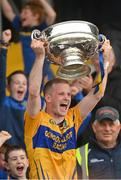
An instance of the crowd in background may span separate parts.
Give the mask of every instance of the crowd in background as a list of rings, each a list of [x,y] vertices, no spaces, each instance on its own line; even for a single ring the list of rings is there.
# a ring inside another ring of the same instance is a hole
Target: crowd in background
[[[30,0],[18,2],[4,0],[0,0],[0,4],[3,18],[3,29],[1,33],[0,46],[0,179],[79,179],[121,179],[121,142],[120,135],[121,105],[120,90],[121,84],[120,35],[120,18],[121,20],[120,10],[116,9],[119,5],[114,2],[110,1],[110,6],[105,2],[101,1],[99,6],[95,0],[90,2],[72,1],[62,1]],[[56,71],[58,67],[51,64],[48,57],[46,57],[45,46],[44,42],[39,40],[31,40],[31,34],[34,29],[38,29],[41,31],[55,23],[66,21],[67,20],[77,20],[88,21],[96,24],[100,31],[107,38],[100,49],[103,55],[104,65],[104,76],[100,84],[95,87],[95,83],[100,73],[99,56],[94,57],[95,71],[91,74],[77,79],[70,83],[65,80],[56,78]],[[13,60],[10,54],[11,48],[17,65],[17,60],[21,55],[22,59],[23,67],[10,69],[8,62]],[[18,12],[15,10],[13,4],[18,7]],[[15,49],[19,42],[19,51]],[[110,10],[107,15],[107,9]]]

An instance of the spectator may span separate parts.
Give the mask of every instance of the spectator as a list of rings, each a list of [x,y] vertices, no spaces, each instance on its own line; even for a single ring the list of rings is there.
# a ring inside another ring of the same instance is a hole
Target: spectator
[[[88,170],[89,174],[89,179],[121,179],[121,150],[120,152],[121,146],[121,142],[120,133],[121,125],[119,119],[119,112],[114,108],[110,106],[103,106],[96,111],[95,119],[92,125],[93,130],[94,134],[94,138],[93,136],[89,138],[89,143],[84,146],[87,147],[86,154],[87,158],[84,158],[88,160],[86,161],[85,163],[83,158],[82,161],[82,167],[86,163],[87,165]],[[85,173],[86,169],[84,170],[83,168],[83,172]],[[81,151],[83,147],[81,147],[80,150]],[[84,157],[84,153],[82,157],[82,158]],[[80,160],[79,158],[78,156],[78,160]]]
[[[8,132],[4,131],[1,131],[0,134],[0,179],[7,179],[7,174],[5,166],[5,153],[7,149],[9,146],[6,144],[5,143],[7,140],[11,138],[11,136]]]
[[[35,55],[30,46],[31,40],[31,33],[34,29],[38,29],[41,31],[48,27],[47,26],[52,24],[55,20],[56,16],[56,14],[54,10],[49,3],[45,0],[31,0],[26,3],[23,7],[21,13],[19,17],[15,14],[11,6],[7,0],[1,0],[2,9],[4,14],[8,20],[12,23],[12,25],[19,33],[20,41],[22,46],[24,65],[24,71],[27,76],[28,76],[31,70],[33,63],[34,63]],[[50,63],[47,59],[45,62],[44,69],[44,75],[49,77],[50,78],[52,78],[48,76],[54,76],[49,68]]]
[[[76,140],[77,132],[83,120],[87,115],[94,107],[101,98],[103,96],[107,78],[107,69],[105,69],[105,76],[101,85],[102,90],[95,93],[93,88],[89,93],[78,105],[73,108],[69,110],[70,105],[71,101],[71,88],[68,82],[62,79],[53,79],[47,83],[44,89],[44,94],[46,102],[46,107],[45,112],[41,110],[40,105],[40,97],[39,90],[41,85],[42,79],[42,72],[44,61],[45,56],[45,52],[44,43],[40,41],[33,40],[31,46],[36,54],[36,58],[35,63],[30,74],[29,85],[29,95],[27,105],[27,110],[25,114],[25,141],[30,164],[30,179],[42,179],[46,178],[55,179],[72,179],[76,177],[76,150],[75,152],[76,144]]]
[[[8,148],[5,154],[6,168],[8,170],[9,178],[7,178],[12,180],[13,179],[24,180],[22,179],[26,180],[27,178],[27,171],[29,164],[27,156],[25,149],[21,148],[23,147],[15,146],[10,146],[12,147]]]
[[[25,110],[25,103],[24,99],[27,89],[27,79],[23,71],[16,71],[9,75],[8,80],[7,88],[10,94],[9,96],[6,96],[6,48],[6,43],[8,43],[11,37],[11,33],[10,30],[7,30],[3,32],[3,43],[4,41],[0,54],[1,58],[0,56],[0,115],[1,113],[0,122],[0,132],[1,130],[8,131],[12,136],[12,137],[8,142],[9,144],[16,145],[20,145],[24,146],[24,118],[23,118]]]

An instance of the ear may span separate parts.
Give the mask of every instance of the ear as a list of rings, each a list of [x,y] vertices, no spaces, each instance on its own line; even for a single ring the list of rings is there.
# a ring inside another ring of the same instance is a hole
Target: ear
[[[46,94],[48,95],[45,95],[45,98],[46,102],[51,102],[52,99],[50,94]]]
[[[10,83],[9,85],[7,80],[6,83],[6,87],[9,92],[10,92]]]
[[[96,130],[96,126],[95,123],[92,123],[92,127],[94,134]]]
[[[9,166],[7,162],[5,162],[5,168],[8,172],[10,170]]]
[[[27,157],[27,161],[26,164],[27,162],[27,167],[29,167],[29,161]]]

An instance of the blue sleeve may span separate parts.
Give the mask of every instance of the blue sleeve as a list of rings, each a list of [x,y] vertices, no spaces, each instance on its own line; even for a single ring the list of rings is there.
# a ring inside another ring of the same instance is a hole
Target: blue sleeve
[[[7,50],[5,49],[1,49],[0,54],[0,105],[2,103],[6,95],[6,58]]]
[[[73,107],[79,103],[83,98],[84,97],[81,91],[79,92],[72,98],[70,107],[72,108]]]
[[[15,17],[12,22],[12,24],[13,28],[14,28],[19,31],[21,27],[21,21],[19,16],[15,16]]]
[[[74,97],[75,100],[78,104],[83,98],[84,97],[82,92],[78,92]]]
[[[48,27],[47,23],[44,21],[44,22],[40,24],[38,28],[39,28],[40,31],[42,31]]]

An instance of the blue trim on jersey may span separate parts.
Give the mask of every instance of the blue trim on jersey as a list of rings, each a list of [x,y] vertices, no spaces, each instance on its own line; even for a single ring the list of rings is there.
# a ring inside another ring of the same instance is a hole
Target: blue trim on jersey
[[[42,178],[43,180],[46,179],[45,174],[44,176],[44,171],[42,167],[40,160],[39,162],[42,175]]]
[[[49,128],[45,126],[40,126],[36,134],[33,138],[33,148],[47,148],[54,152],[61,153],[62,153],[67,150],[71,149],[75,149],[76,147],[76,133],[74,127],[71,128],[66,131],[65,133],[61,134],[52,130]]]
[[[40,179],[39,172],[36,161],[34,159],[34,162],[36,169],[38,179]]]

